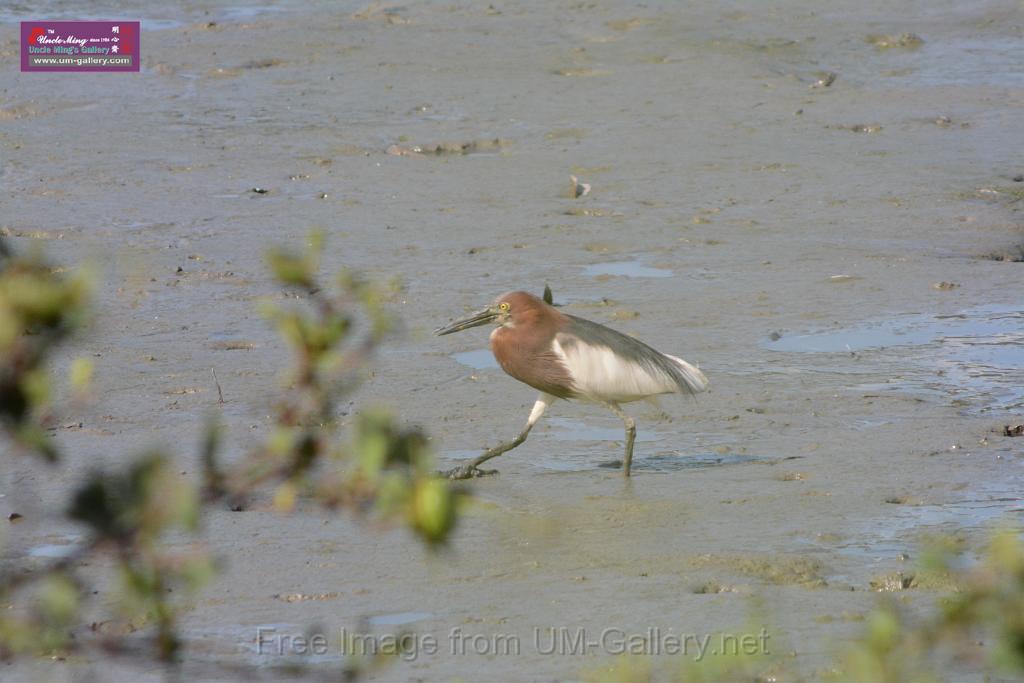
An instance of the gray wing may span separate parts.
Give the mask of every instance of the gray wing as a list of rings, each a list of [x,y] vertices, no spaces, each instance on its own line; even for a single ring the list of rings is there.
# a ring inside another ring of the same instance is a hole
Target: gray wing
[[[614,353],[642,366],[649,371],[658,372],[670,378],[679,388],[681,393],[694,394],[705,389],[707,382],[698,369],[690,367],[692,372],[682,365],[677,360],[658,351],[638,340],[612,329],[585,319],[566,314],[569,324],[565,331],[580,338],[586,343],[611,349]]]

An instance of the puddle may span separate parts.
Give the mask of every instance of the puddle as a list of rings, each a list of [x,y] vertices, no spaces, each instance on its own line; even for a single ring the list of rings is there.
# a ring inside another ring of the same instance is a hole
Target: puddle
[[[220,20],[226,22],[243,22],[252,20],[267,14],[279,14],[288,11],[284,8],[275,6],[244,6],[242,7],[227,7],[222,9],[218,14]]]
[[[595,425],[576,418],[547,416],[535,428],[527,443],[532,444],[535,450],[526,458],[531,465],[553,472],[579,472],[621,468],[625,436],[623,425],[613,417]],[[638,425],[632,469],[643,472],[670,472],[689,469],[741,464],[764,460],[766,456],[727,453],[693,452],[717,446],[717,442],[692,443],[688,435],[683,442],[670,424],[666,431],[658,431],[656,422],[645,421],[642,416],[638,418]],[[483,452],[483,448],[444,451],[443,456],[444,461],[464,461],[477,457]],[[500,471],[500,459],[494,463]],[[545,440],[546,444],[538,447],[537,443]]]
[[[111,12],[100,12],[99,14],[83,13],[76,6],[68,7],[70,3],[62,2],[58,0],[51,0],[47,2],[37,2],[11,5],[0,10],[0,24],[10,23],[10,24],[42,18],[52,21],[81,21],[94,20],[105,21],[110,19]],[[139,12],[128,12],[127,19],[140,21],[143,32],[179,28],[190,23],[180,19],[139,17]]]
[[[685,453],[663,450],[645,453],[638,447],[634,452],[632,472],[664,473],[711,467],[744,464],[760,460],[760,456],[734,454],[696,453]],[[607,470],[622,470],[622,448],[609,446],[607,450],[591,449],[586,451],[562,452],[547,454],[534,459],[532,463],[546,470],[556,472],[577,472]]]
[[[288,667],[294,664],[305,666],[336,665],[346,661],[345,646],[339,637],[347,631],[354,634],[359,631],[369,634],[365,626],[388,627],[399,627],[433,618],[434,614],[423,612],[402,612],[371,616],[356,629],[318,624],[281,623],[235,624],[190,630],[184,634],[189,644],[190,659],[220,663],[239,657],[261,668]],[[321,637],[320,645],[311,645],[313,636]],[[389,634],[393,629],[385,628],[380,632]]]
[[[459,363],[474,369],[493,369],[500,368],[490,349],[476,350],[451,354],[450,357]]]
[[[923,543],[929,536],[959,533],[965,531],[989,531],[1007,525],[1019,526],[1024,520],[1024,499],[1018,490],[1002,481],[999,485],[977,484],[969,491],[962,492],[964,499],[915,505],[884,504],[882,516],[852,524],[843,529],[840,537],[835,541],[807,540],[801,543],[817,550],[834,551],[855,561],[849,572],[842,572],[828,576],[830,582],[847,582],[857,585],[866,585],[869,580],[880,573],[902,568],[909,571],[917,570]],[[900,557],[908,553],[911,561],[901,562]],[[966,556],[963,561],[972,561]]]
[[[1019,87],[1024,84],[1024,69],[1016,55],[1020,46],[1019,39],[1015,37],[986,36],[985,38],[956,38],[949,40],[926,41],[919,50],[909,51],[899,56],[903,67],[910,70],[906,78],[916,85],[932,86],[947,85],[995,85],[1001,87]]]
[[[917,367],[908,364],[908,371],[883,385],[863,385],[857,389],[900,390],[922,394],[934,394],[939,400],[950,395],[972,403],[971,411],[1012,410],[1024,407],[1024,385],[1019,380],[1020,369],[1024,364],[1024,310],[1012,306],[992,305],[967,310],[954,315],[911,314],[888,320],[870,322],[848,328],[784,336],[761,344],[767,350],[790,353],[853,353],[865,351],[882,351],[895,347],[905,347]]]
[[[639,260],[607,262],[593,264],[584,268],[583,275],[593,277],[605,275],[610,276],[619,276],[637,278],[658,278],[671,277],[675,274],[671,270],[646,266]]]
[[[285,0],[285,2],[269,3],[265,5],[222,7],[207,11],[204,7],[190,11],[178,9],[170,15],[159,17],[144,15],[150,12],[164,13],[159,9],[145,7],[146,3],[140,3],[123,18],[140,21],[143,32],[176,29],[213,20],[219,23],[243,23],[259,19],[269,15],[278,16],[299,9],[303,5]],[[64,0],[37,0],[31,3],[26,2],[9,4],[0,9],[0,24],[10,24],[42,18],[53,21],[110,20],[110,11],[82,12],[81,3],[69,3]],[[349,12],[359,8],[359,2],[349,2]]]
[[[378,615],[369,617],[368,622],[371,626],[398,626],[407,625],[433,618],[433,614],[424,612],[411,612],[404,612]]]
[[[645,455],[638,446],[634,452],[632,471],[637,472],[663,473],[702,468],[745,464],[762,460],[762,456],[735,454],[696,453],[690,454],[662,450]],[[605,470],[620,470],[622,466],[622,447],[609,445],[606,451],[604,445],[584,451],[556,451],[529,457],[530,463],[546,471],[563,473]],[[444,460],[460,461],[469,460],[480,455],[482,450],[450,450],[444,453]],[[494,466],[500,470],[501,459],[494,461]],[[618,432],[618,440],[622,441],[622,433]],[[638,433],[637,444],[642,441]]]
[[[603,427],[590,425],[578,419],[558,417],[548,417],[545,421],[551,429],[553,438],[562,441],[621,441],[625,439],[624,427],[620,425]],[[637,430],[636,443],[658,441],[662,436],[656,431],[649,429],[643,429],[641,424]]]
[[[344,661],[337,638],[337,629],[318,628],[312,629],[309,624],[266,623],[247,625],[237,624],[189,631],[184,634],[187,640],[190,657],[195,660],[223,663],[239,656],[250,663],[262,667],[288,666],[289,662],[309,666],[340,663]],[[308,643],[315,634],[326,638],[321,652]]]
[[[44,558],[63,558],[71,556],[81,548],[81,536],[75,535],[69,535],[61,538],[63,542],[47,544],[36,546],[29,549],[27,554],[31,557]]]

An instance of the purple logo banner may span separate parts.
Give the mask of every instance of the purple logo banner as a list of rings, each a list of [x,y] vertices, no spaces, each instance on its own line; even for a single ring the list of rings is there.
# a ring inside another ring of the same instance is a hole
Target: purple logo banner
[[[21,72],[138,72],[140,68],[140,21],[23,21],[21,25]]]

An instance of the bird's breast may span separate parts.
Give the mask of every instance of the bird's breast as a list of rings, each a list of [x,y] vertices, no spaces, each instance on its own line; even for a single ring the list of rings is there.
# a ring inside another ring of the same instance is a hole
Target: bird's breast
[[[561,398],[573,398],[577,393],[572,375],[553,348],[553,338],[547,341],[527,338],[517,332],[515,328],[498,327],[491,333],[490,342],[493,355],[505,372],[512,377],[534,388]]]

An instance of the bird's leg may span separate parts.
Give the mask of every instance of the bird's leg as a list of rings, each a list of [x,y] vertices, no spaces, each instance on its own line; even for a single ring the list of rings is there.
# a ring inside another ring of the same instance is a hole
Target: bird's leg
[[[631,477],[631,467],[636,431],[634,419],[622,410],[618,404],[610,402],[604,404],[621,419],[623,420],[625,427],[626,440],[623,464],[623,473],[626,478]]]
[[[517,447],[525,441],[532,428],[555,398],[551,394],[540,393],[531,412],[526,425],[519,435],[512,440],[489,449],[467,465],[462,466],[440,473],[450,479],[465,479],[495,474],[496,470],[483,471],[479,469],[479,465],[489,460]]]

